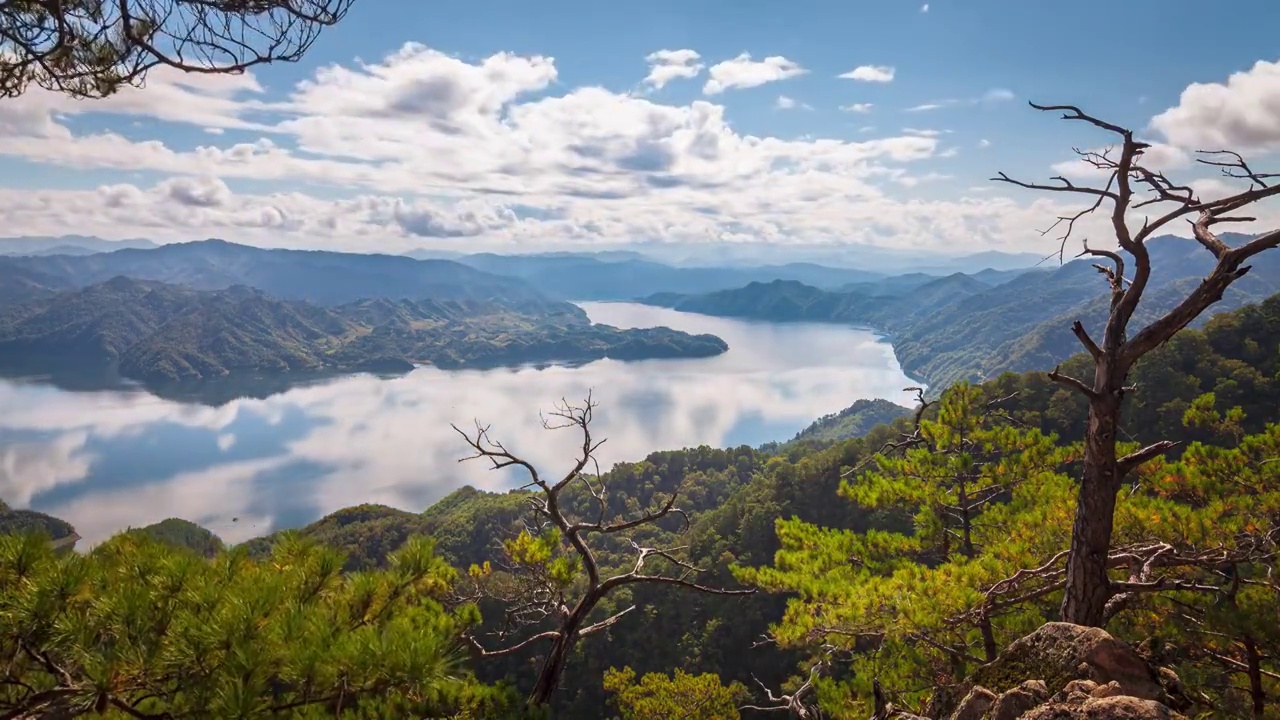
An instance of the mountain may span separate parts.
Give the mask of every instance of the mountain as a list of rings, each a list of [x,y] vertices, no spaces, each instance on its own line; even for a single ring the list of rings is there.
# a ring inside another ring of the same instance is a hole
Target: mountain
[[[821,287],[835,287],[846,283],[874,281],[884,277],[877,273],[803,263],[754,267],[677,267],[626,255],[613,254],[602,256],[566,254],[518,255],[475,254],[458,258],[458,262],[489,273],[520,278],[551,297],[572,300],[626,300],[658,292],[700,293],[737,287],[748,283],[775,280],[794,280]]]
[[[933,278],[898,295],[867,296],[859,292],[830,292],[795,281],[776,280],[768,283],[753,283],[744,287],[699,295],[657,294],[644,298],[639,302],[673,308],[677,310],[711,315],[781,321],[843,322],[886,329],[912,318],[928,314],[955,301],[989,290],[988,286],[965,275],[957,273],[943,278]]]
[[[535,362],[580,362],[609,357],[623,360],[714,356],[728,349],[722,340],[712,335],[693,335],[664,328],[622,329],[591,323],[580,307],[551,301],[521,302],[470,299],[366,300],[330,307],[275,298],[257,289],[236,285],[222,290],[204,291],[152,281],[118,277],[99,284],[0,310],[0,367],[16,372],[87,371],[115,369],[124,377],[153,382],[212,379],[239,373],[358,371],[405,371],[422,362],[445,368],[484,367]]]
[[[1021,272],[1005,283],[991,286],[971,276],[956,274],[923,283],[920,276],[907,276],[897,285],[851,285],[844,291],[828,291],[796,282],[753,283],[737,289],[697,295],[667,293],[648,296],[641,302],[704,314],[772,320],[799,320],[849,323],[872,327],[889,335],[905,372],[939,389],[958,380],[982,380],[1007,371],[1021,371],[1054,366],[1080,349],[1069,327],[1078,318],[1096,334],[1108,311],[1106,289],[1091,261],[1077,260],[1051,270]],[[1134,325],[1139,326],[1176,304],[1211,268],[1214,260],[1195,240],[1166,236],[1148,242],[1154,271]],[[1280,253],[1265,253],[1252,260],[1253,270],[1230,288],[1212,310],[1217,313],[1268,297],[1280,288]],[[1228,243],[1239,243],[1241,237],[1227,238]]]
[[[43,532],[55,541],[63,540],[72,543],[79,538],[72,526],[65,521],[40,512],[24,509],[13,509],[0,498],[0,535],[28,532]]]
[[[887,275],[921,272],[936,275],[945,275],[957,272],[973,273],[988,268],[1009,270],[1033,267],[1044,258],[1042,254],[1034,253],[987,251],[974,254],[951,254],[856,243],[676,243],[656,242],[634,243],[629,246],[655,260],[682,267],[707,266],[746,268],[792,262],[813,263],[834,268],[851,268]]]
[[[883,399],[859,399],[850,406],[838,412],[821,417],[797,434],[789,443],[810,442],[826,443],[864,436],[875,426],[890,423],[899,418],[910,416],[913,410]]]
[[[368,298],[498,301],[541,306],[551,302],[527,283],[515,278],[498,277],[449,260],[416,260],[402,256],[259,248],[215,240],[165,245],[152,249],[127,249],[84,256],[0,257],[0,301],[10,293],[11,278],[37,278],[44,289],[64,290],[84,287],[120,276],[188,286],[198,290],[221,290],[238,284],[255,288],[275,297],[331,306]]]
[[[155,243],[142,239],[135,239],[112,241],[90,236],[67,235],[69,236],[43,237],[36,236],[26,237],[0,238],[0,255],[27,255],[32,256],[55,255],[83,255],[95,253],[110,252],[122,249],[149,249],[157,247]]]

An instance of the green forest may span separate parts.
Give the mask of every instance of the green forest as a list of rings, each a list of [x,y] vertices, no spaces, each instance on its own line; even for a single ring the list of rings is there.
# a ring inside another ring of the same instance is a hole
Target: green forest
[[[308,526],[227,549],[207,531],[177,520],[125,533],[85,554],[55,552],[23,530],[57,535],[59,526],[6,510],[0,556],[0,615],[9,667],[0,710],[18,718],[42,708],[128,717],[402,716],[439,717],[765,717],[751,707],[786,707],[801,690],[814,717],[870,717],[877,687],[897,707],[924,714],[1013,641],[1058,616],[1084,434],[1085,398],[1039,371],[949,388],[939,400],[856,437],[806,437],[768,449],[703,447],[656,454],[596,475],[566,458],[567,468],[527,468],[529,486],[503,494],[461,489],[420,514],[376,506],[348,508]],[[1124,591],[1108,607],[1107,630],[1135,644],[1158,645],[1160,662],[1195,690],[1184,709],[1194,717],[1249,717],[1256,699],[1264,699],[1262,718],[1277,716],[1280,590],[1273,575],[1280,532],[1280,426],[1271,422],[1280,394],[1280,295],[1182,332],[1141,359],[1130,375],[1136,390],[1122,414],[1122,451],[1162,439],[1177,444],[1135,467],[1116,503],[1112,574]],[[585,431],[584,456],[600,441],[589,436],[591,402],[560,407],[561,432]],[[494,438],[470,432],[477,462],[520,465]],[[528,704],[558,647],[564,667],[537,703]],[[1092,360],[1082,353],[1059,370],[1085,376]],[[548,502],[573,526],[536,521]],[[595,597],[581,618],[557,614]]]

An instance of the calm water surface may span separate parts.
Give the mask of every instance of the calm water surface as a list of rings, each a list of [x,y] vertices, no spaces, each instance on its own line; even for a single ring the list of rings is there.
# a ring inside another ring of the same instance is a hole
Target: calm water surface
[[[537,414],[560,398],[581,399],[590,388],[600,403],[594,433],[609,440],[601,449],[602,465],[641,459],[650,451],[700,445],[731,446],[787,439],[818,416],[838,410],[863,397],[907,401],[902,389],[913,382],[904,376],[889,346],[870,332],[832,325],[752,323],[624,303],[582,303],[592,320],[622,327],[667,326],[691,332],[711,332],[725,339],[731,350],[717,358],[626,363],[606,360],[584,366],[447,372],[425,367],[401,377],[349,376],[287,389],[263,399],[244,398],[213,405],[162,399],[141,389],[70,390],[32,381],[0,380],[0,496],[13,507],[36,509],[69,520],[83,537],[82,547],[129,526],[140,526],[174,516],[196,521],[232,542],[307,523],[337,509],[367,501],[418,511],[464,483],[494,491],[519,485],[517,475],[491,472],[478,462],[458,464],[466,449],[449,423],[465,427],[477,420],[491,424],[493,437],[550,472],[559,472],[571,461],[575,439],[569,432],[542,430]]]

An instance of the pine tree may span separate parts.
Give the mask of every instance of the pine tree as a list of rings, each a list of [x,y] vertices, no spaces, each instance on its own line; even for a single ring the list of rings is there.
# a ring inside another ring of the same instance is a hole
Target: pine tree
[[[628,666],[620,670],[611,668],[604,674],[604,689],[614,695],[623,720],[666,720],[676,718],[684,720],[738,720],[740,716],[737,705],[747,696],[746,688],[735,682],[726,687],[719,677],[711,673],[692,675],[677,669],[672,676],[650,672],[637,681],[635,672]]]
[[[797,593],[772,635],[785,646],[809,646],[849,657],[850,678],[818,680],[819,694],[836,717],[865,717],[871,710],[873,681],[878,678],[886,693],[899,707],[922,707],[934,688],[956,684],[974,667],[993,658],[1004,643],[1043,622],[1051,607],[1043,603],[1007,601],[1003,592],[988,592],[1035,558],[1052,553],[1069,538],[1072,483],[1056,469],[1068,456],[1047,435],[1007,425],[996,407],[983,404],[978,389],[961,384],[943,394],[936,419],[920,419],[915,430],[876,458],[876,469],[863,473],[851,472],[840,493],[864,508],[900,507],[914,513],[915,529],[911,534],[873,530],[863,533],[822,528],[796,520],[778,520],[777,529],[782,546],[772,568],[738,569],[740,580],[769,590]]]
[[[242,551],[225,552],[209,560],[135,533],[127,532],[85,554],[56,554],[41,535],[0,535],[0,652],[7,661],[0,682],[0,718],[81,716],[194,718],[329,717],[364,718],[429,714],[436,717],[501,717],[512,695],[471,681],[460,662],[459,637],[475,610],[448,611],[440,602],[453,581],[454,571],[433,555],[429,542],[414,540],[394,556],[389,570],[343,575],[343,555],[285,536],[266,562],[254,562]]]

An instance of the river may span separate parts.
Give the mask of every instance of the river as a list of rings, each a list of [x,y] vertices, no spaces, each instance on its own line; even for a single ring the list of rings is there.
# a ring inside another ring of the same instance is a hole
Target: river
[[[262,398],[245,397],[217,404],[163,399],[139,388],[73,390],[31,380],[0,380],[0,498],[15,508],[32,508],[71,521],[87,546],[120,530],[176,516],[197,522],[233,543],[278,529],[303,525],[339,508],[361,503],[378,503],[418,511],[464,484],[496,491],[517,485],[517,475],[487,470],[480,462],[458,463],[466,448],[449,423],[472,428],[476,419],[491,426],[491,435],[551,474],[564,471],[579,439],[567,432],[543,430],[538,414],[560,399],[579,400],[590,390],[599,404],[593,433],[608,439],[600,451],[602,465],[641,459],[651,451],[705,445],[724,447],[788,439],[816,418],[864,398],[885,398],[906,404],[908,384],[887,342],[868,331],[831,324],[775,324],[710,317],[627,303],[581,303],[593,321],[624,327],[666,326],[695,333],[711,332],[727,340],[729,351],[715,358],[634,362],[600,361],[582,366],[461,371],[422,368],[401,377],[349,376],[289,388]]]

